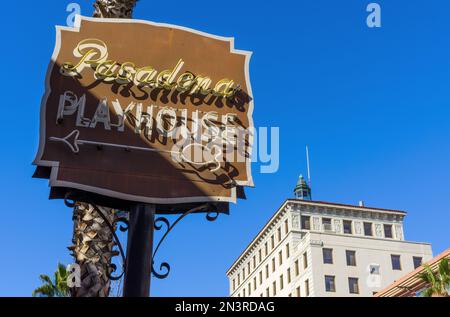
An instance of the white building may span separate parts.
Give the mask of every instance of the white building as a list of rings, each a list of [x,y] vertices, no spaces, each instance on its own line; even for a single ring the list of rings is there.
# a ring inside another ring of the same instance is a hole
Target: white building
[[[422,261],[427,261],[432,258],[431,244],[404,241],[403,220],[406,214],[404,211],[365,207],[362,203],[357,206],[315,201],[310,200],[310,190],[301,176],[295,191],[297,198],[286,200],[269,221],[232,265],[227,272],[230,283],[230,297],[252,297],[359,296],[371,296],[421,265]]]

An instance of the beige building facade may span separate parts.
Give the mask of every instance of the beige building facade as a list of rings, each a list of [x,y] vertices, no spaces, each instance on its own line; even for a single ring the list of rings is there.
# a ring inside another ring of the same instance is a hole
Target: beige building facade
[[[357,206],[298,199],[288,199],[283,204],[226,272],[230,283],[230,297],[284,297],[371,296],[393,282],[421,265],[422,261],[427,261],[432,258],[431,244],[405,241],[404,235],[403,220],[406,215],[404,211],[366,207],[361,204]]]

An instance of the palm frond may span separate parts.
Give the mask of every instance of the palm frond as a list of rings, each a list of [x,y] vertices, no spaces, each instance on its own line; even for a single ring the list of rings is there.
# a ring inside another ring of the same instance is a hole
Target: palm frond
[[[421,292],[421,296],[430,297],[434,295],[441,296],[448,296],[448,290],[450,287],[450,268],[449,263],[447,258],[443,258],[440,262],[436,271],[433,271],[429,265],[423,265],[425,271],[419,274],[419,278],[429,286]]]
[[[32,293],[33,296],[52,297],[64,297],[69,296],[69,289],[67,285],[67,271],[64,265],[59,262],[57,269],[54,273],[54,281],[48,275],[42,274],[39,277],[43,284],[39,287],[35,289]]]
[[[441,260],[439,264],[439,273],[443,276],[450,276],[450,267],[449,262],[447,258],[445,258]]]
[[[40,297],[54,297],[55,293],[53,288],[49,285],[47,284],[37,288],[32,292],[32,296],[35,297],[39,296]]]
[[[46,283],[52,285],[53,285],[53,283],[51,279],[48,275],[42,274],[40,275],[39,276],[40,280],[44,283]]]
[[[425,271],[419,274],[419,278],[428,284],[435,284],[435,280],[436,280],[435,274],[432,270],[430,266],[426,265],[423,265]]]

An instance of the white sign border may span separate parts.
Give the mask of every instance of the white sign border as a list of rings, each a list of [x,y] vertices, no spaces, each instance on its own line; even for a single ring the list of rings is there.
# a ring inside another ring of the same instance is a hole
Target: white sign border
[[[252,89],[250,81],[249,70],[250,60],[253,53],[250,51],[238,50],[234,48],[234,38],[218,36],[189,28],[170,24],[134,19],[109,19],[89,17],[76,15],[74,27],[60,26],[56,26],[56,44],[47,71],[45,83],[45,93],[41,100],[40,121],[40,135],[39,148],[33,164],[39,166],[51,167],[51,172],[48,184],[52,187],[66,187],[73,188],[95,193],[120,199],[155,204],[168,204],[187,203],[211,201],[237,203],[236,187],[231,190],[231,197],[209,196],[189,197],[167,198],[161,198],[155,197],[151,198],[123,193],[98,187],[90,186],[73,182],[61,181],[57,179],[59,168],[59,161],[52,161],[42,160],[46,139],[45,133],[46,125],[46,103],[51,92],[50,79],[53,68],[61,48],[61,31],[80,32],[81,25],[82,21],[102,22],[129,23],[138,23],[161,27],[177,29],[189,32],[229,43],[231,53],[245,56],[245,74],[248,93],[251,98],[247,114],[249,122],[249,131],[254,131],[253,113],[254,107]],[[237,186],[254,186],[251,170],[252,145],[249,149],[249,158],[246,162],[246,166],[248,181],[236,181]],[[253,145],[253,134],[249,132],[249,144]]]

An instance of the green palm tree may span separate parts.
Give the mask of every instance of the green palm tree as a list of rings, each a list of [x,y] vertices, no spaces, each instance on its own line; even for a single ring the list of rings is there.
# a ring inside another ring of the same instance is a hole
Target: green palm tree
[[[40,297],[66,297],[70,296],[69,289],[67,285],[67,281],[68,273],[65,266],[59,262],[56,272],[54,274],[54,281],[48,275],[42,274],[39,276],[41,280],[44,284],[33,291],[32,295]]]
[[[424,297],[448,297],[450,288],[450,267],[448,259],[444,257],[440,262],[436,271],[433,271],[429,265],[424,265],[425,272],[422,273],[418,276],[429,286],[420,293]]]

